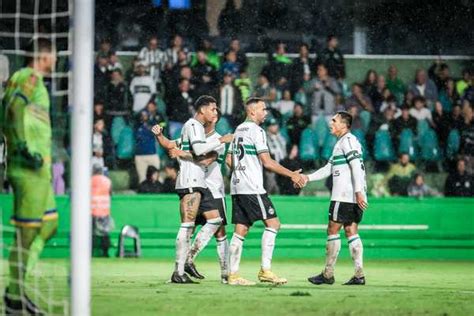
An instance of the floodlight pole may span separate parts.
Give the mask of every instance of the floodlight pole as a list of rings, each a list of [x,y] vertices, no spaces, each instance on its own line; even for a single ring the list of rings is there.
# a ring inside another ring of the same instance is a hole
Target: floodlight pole
[[[94,29],[94,0],[74,0],[73,35],[73,61],[72,65],[73,77],[72,122],[71,204],[71,315],[76,316],[90,316],[91,288],[91,216],[90,212],[91,188],[91,160],[93,91]]]

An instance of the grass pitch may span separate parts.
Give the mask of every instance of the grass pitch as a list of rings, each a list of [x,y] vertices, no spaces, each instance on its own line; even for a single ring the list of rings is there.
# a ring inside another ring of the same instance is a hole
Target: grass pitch
[[[472,262],[461,261],[377,260],[366,260],[365,265],[367,286],[349,287],[340,285],[352,276],[352,261],[342,259],[336,266],[336,283],[332,285],[314,286],[306,281],[307,277],[321,271],[323,260],[274,260],[273,267],[275,272],[289,279],[289,284],[277,287],[266,284],[259,284],[254,287],[234,287],[220,284],[217,259],[203,258],[196,262],[198,269],[207,277],[200,284],[190,285],[165,284],[172,272],[173,262],[169,260],[135,259],[94,259],[92,266],[93,270],[92,289],[92,315],[181,315],[220,315],[260,315],[413,315],[474,315],[474,266]],[[46,260],[41,263],[44,267],[49,265],[62,266],[47,282],[55,282],[55,298],[67,297],[67,266],[64,260]],[[259,264],[258,260],[243,258],[241,270],[243,276],[256,281]]]

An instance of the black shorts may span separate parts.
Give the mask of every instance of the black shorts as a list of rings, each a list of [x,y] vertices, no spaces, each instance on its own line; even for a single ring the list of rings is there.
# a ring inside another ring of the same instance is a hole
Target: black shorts
[[[344,224],[359,223],[361,222],[363,216],[363,212],[358,205],[359,204],[353,203],[341,202],[335,201],[331,201],[329,209],[329,220],[335,222]]]
[[[222,225],[227,225],[226,212],[226,205],[225,198],[217,198],[219,199],[214,199],[215,204],[218,205],[218,208],[220,216],[223,220]],[[202,213],[204,212],[199,212],[195,221],[195,225],[202,225],[206,224],[206,220]]]
[[[233,195],[232,198],[233,209],[232,212],[232,224],[242,224],[247,226],[251,226],[256,221],[269,219],[277,217],[276,211],[274,206],[267,194],[263,194],[259,195]]]
[[[212,194],[208,188],[207,188],[195,187],[197,188],[183,189],[178,189],[176,190],[178,195],[180,199],[181,200],[184,196],[194,192],[198,192],[201,194],[201,198],[198,210],[198,214],[205,212],[219,209],[219,205],[215,200],[212,195]]]

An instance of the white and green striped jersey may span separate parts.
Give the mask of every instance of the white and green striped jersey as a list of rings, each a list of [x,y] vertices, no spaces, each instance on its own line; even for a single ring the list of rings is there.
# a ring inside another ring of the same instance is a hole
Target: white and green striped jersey
[[[326,165],[309,176],[310,181],[320,180],[332,175],[333,183],[331,199],[333,201],[352,203],[356,203],[355,192],[362,192],[366,200],[366,188],[365,169],[362,157],[362,146],[354,135],[349,132],[338,139],[333,149],[332,155],[329,161]]]
[[[206,140],[205,130],[203,124],[194,118],[190,118],[184,125],[181,132],[180,143],[180,149],[191,153],[195,156],[200,156],[208,153],[218,148],[221,144],[218,138]],[[206,188],[208,187],[205,180],[205,171],[203,167],[191,160],[179,160],[180,169],[178,175],[176,183],[176,189],[189,189],[198,187],[202,188]]]
[[[224,162],[225,146],[226,145],[222,144],[213,151],[216,151],[218,156],[216,161],[212,162],[208,167],[204,167],[205,173],[205,180],[208,187],[212,194],[215,199],[224,198],[225,194],[224,182],[221,170],[221,164]],[[220,134],[214,131],[206,135],[207,140],[219,139],[221,136]]]
[[[267,144],[266,133],[262,128],[252,121],[246,121],[238,126],[234,134],[234,139],[231,146],[230,152],[232,155],[232,167],[233,169],[231,181],[231,195],[242,194],[265,194],[266,191],[263,185],[263,166],[257,154],[269,151]]]

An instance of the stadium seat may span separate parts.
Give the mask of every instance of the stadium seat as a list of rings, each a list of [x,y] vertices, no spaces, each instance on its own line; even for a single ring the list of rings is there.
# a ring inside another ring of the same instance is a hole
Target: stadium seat
[[[124,127],[126,127],[126,123],[123,117],[119,116],[113,119],[111,127],[111,136],[114,143],[117,144],[119,140],[120,135]]]
[[[455,157],[458,152],[460,148],[460,134],[458,130],[454,129],[450,131],[450,132],[447,139],[446,152],[447,157],[451,159]]]
[[[318,147],[322,147],[326,138],[326,137],[329,133],[329,128],[327,123],[324,117],[322,116],[315,122],[314,127],[315,139],[317,139],[317,141]]]
[[[157,95],[155,100],[157,107],[157,112],[164,116],[166,116],[166,105],[164,101],[161,97]]]
[[[376,161],[392,161],[395,159],[395,155],[392,143],[391,136],[388,130],[380,130],[375,133],[374,153],[374,157]]]
[[[367,131],[370,123],[371,117],[371,113],[367,111],[361,111],[359,115],[360,118],[362,122],[363,127],[365,132]]]
[[[325,160],[329,160],[330,156],[331,157],[334,146],[335,145],[337,141],[337,137],[327,132],[321,152],[321,157]]]
[[[304,161],[313,161],[317,159],[317,151],[315,146],[314,145],[314,137],[313,132],[314,131],[309,128],[307,128],[303,130],[299,146],[299,155],[301,160]]]
[[[122,130],[119,137],[117,144],[117,151],[116,149],[117,158],[122,159],[131,159],[134,157],[135,147],[135,143],[134,134],[132,128],[129,126],[125,126]]]
[[[221,118],[217,123],[216,126],[216,130],[219,134],[223,135],[234,132],[233,131],[232,128],[229,123],[227,119],[228,118],[222,117]]]
[[[284,125],[280,128],[280,132],[283,137],[284,137],[288,144],[290,141],[290,139],[286,125]]]
[[[417,126],[418,137],[421,139],[425,132],[426,133],[430,128],[429,124],[427,120],[419,120]]]
[[[421,158],[426,161],[436,161],[441,158],[440,148],[439,147],[437,135],[433,129],[428,129],[420,138],[420,143]]]
[[[128,257],[141,257],[141,242],[138,228],[134,226],[129,225],[125,225],[121,230],[119,238],[118,248],[118,252],[117,256],[121,258]],[[127,238],[131,238],[134,243],[134,247],[133,251],[127,251],[125,245]]]
[[[407,128],[406,128],[404,129],[403,129],[400,135],[400,142],[398,148],[398,153],[408,153],[410,157],[411,161],[416,159],[416,150],[415,137],[412,130]]]

